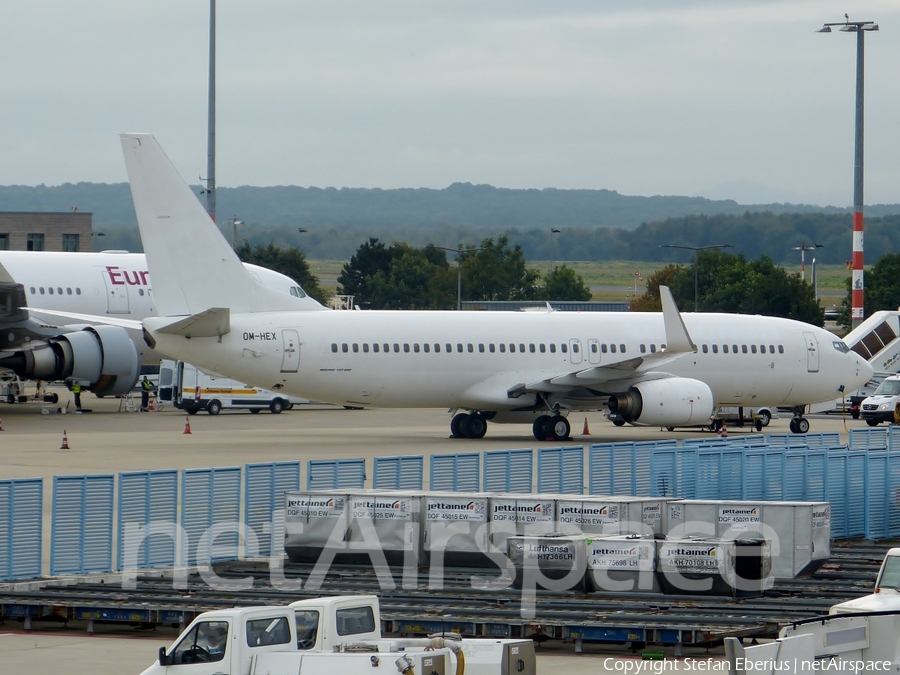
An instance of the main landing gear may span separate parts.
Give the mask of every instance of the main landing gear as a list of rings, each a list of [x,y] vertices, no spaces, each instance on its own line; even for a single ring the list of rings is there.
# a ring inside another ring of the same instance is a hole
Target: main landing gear
[[[570,425],[566,418],[558,414],[552,416],[546,415],[542,415],[535,419],[533,426],[533,434],[536,440],[544,441],[550,439],[557,441],[564,441],[569,438],[570,430]]]
[[[789,426],[791,432],[797,434],[804,434],[808,432],[810,425],[808,420],[798,414],[791,419]]]
[[[454,416],[451,421],[451,437],[458,438],[479,439],[484,437],[487,429],[487,420],[477,412],[471,413],[460,413]]]

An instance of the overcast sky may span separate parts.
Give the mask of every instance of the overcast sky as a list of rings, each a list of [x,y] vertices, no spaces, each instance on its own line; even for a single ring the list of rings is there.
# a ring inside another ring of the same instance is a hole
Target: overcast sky
[[[827,20],[877,20],[882,30],[866,35],[866,203],[900,203],[900,86],[900,3],[887,1],[777,0],[592,1],[387,0],[217,0],[217,174],[219,186],[260,185],[441,188],[458,181],[517,188],[606,188],[633,195],[697,195],[748,202],[797,201],[845,206],[852,203],[856,35],[814,32]],[[6,0],[0,4],[0,87],[0,184],[55,185],[66,182],[122,182],[127,180],[117,135],[124,130],[154,133],[187,181],[206,174],[208,0]]]

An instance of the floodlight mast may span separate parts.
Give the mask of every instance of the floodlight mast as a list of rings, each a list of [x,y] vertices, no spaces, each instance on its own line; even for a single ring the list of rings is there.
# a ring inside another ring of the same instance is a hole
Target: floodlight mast
[[[858,327],[864,319],[864,233],[863,196],[864,174],[863,170],[864,130],[864,36],[866,32],[879,30],[879,25],[871,21],[851,21],[846,13],[844,22],[825,23],[818,33],[832,33],[832,27],[839,27],[839,32],[857,33],[856,103],[854,177],[854,196],[852,264],[851,319],[852,328]]]

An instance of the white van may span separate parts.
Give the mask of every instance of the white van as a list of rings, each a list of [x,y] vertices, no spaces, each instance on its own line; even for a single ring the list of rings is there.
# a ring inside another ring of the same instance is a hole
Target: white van
[[[881,422],[893,422],[895,411],[900,400],[900,376],[894,375],[885,378],[872,395],[864,399],[860,405],[860,414],[869,426],[876,426]]]
[[[208,376],[193,366],[182,361],[162,360],[160,364],[158,392],[158,399],[192,415],[203,409],[212,415],[216,415],[224,409],[247,409],[253,414],[265,409],[274,414],[290,409],[296,404],[307,404],[309,400],[290,396],[258,388],[226,378]]]

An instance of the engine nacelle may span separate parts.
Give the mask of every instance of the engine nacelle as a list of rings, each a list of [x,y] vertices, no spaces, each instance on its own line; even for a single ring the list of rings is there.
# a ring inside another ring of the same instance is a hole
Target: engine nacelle
[[[688,378],[666,378],[639,383],[633,386],[626,392],[610,396],[608,406],[611,411],[616,412],[628,423],[651,426],[679,426],[700,425],[709,422],[715,408],[712,391],[705,382]]]
[[[100,396],[126,394],[136,384],[140,369],[140,355],[124,328],[113,326],[91,326],[57,336],[32,349],[20,351],[0,359],[0,365],[9,368],[22,378],[52,381],[56,380],[73,379],[90,382],[89,390]]]

